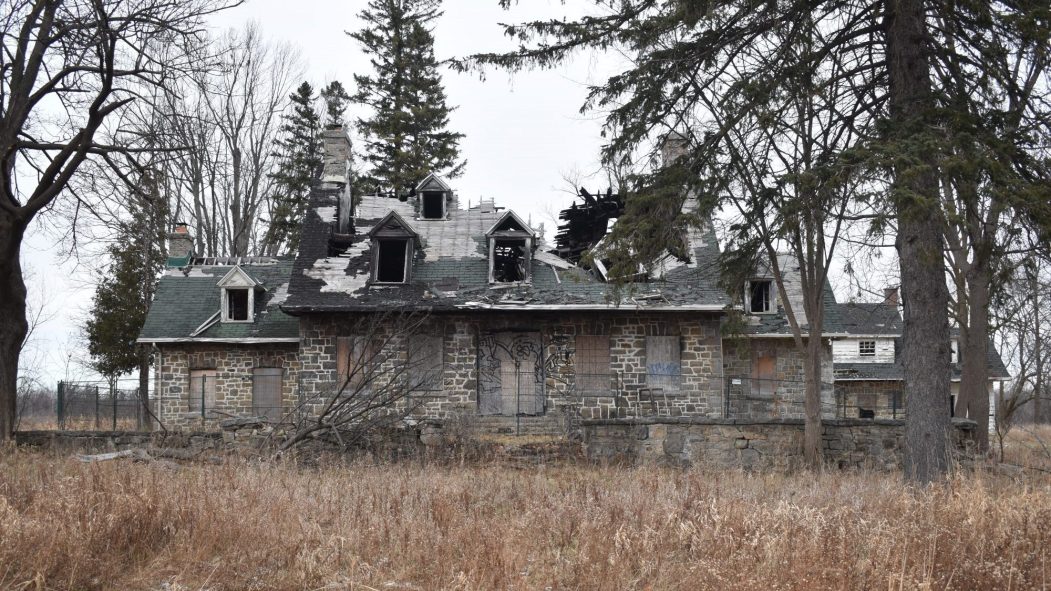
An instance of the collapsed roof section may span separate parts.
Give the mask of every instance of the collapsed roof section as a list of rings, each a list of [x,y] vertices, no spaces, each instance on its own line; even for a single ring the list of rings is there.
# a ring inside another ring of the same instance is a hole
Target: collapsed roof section
[[[380,196],[359,196],[349,233],[335,232],[340,191],[319,186],[313,191],[290,284],[289,297],[281,308],[292,314],[331,311],[366,311],[400,309],[456,310],[486,309],[513,310],[608,310],[614,308],[658,310],[722,311],[731,301],[718,286],[718,248],[712,230],[690,242],[692,260],[674,262],[665,269],[661,280],[617,290],[572,260],[538,249],[535,230],[517,214],[484,200],[466,210],[451,208],[441,221],[428,221],[413,203]],[[374,281],[375,226],[392,222],[392,213],[416,234],[418,245],[412,252],[406,282],[394,284]],[[419,186],[447,189],[448,183],[436,175],[429,175]],[[498,254],[503,257],[494,268],[492,257]],[[510,243],[520,237],[526,238],[523,245]]]

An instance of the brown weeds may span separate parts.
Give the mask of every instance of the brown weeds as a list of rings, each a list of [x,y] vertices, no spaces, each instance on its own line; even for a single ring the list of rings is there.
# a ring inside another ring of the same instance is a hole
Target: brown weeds
[[[111,589],[639,589],[1044,588],[1048,583],[1051,542],[1051,482],[1039,474],[1014,479],[984,471],[962,475],[931,490],[909,491],[895,474],[839,473],[784,475],[643,468],[465,466],[440,468],[407,462],[391,465],[358,464],[311,470],[284,463],[252,463],[235,459],[220,466],[144,464],[118,461],[89,465],[29,451],[0,451],[0,588]]]

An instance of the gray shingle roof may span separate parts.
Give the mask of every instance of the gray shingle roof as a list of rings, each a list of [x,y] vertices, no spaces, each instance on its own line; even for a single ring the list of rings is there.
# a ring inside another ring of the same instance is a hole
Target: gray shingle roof
[[[485,234],[507,211],[484,204],[467,209],[451,209],[446,220],[420,220],[411,202],[377,196],[362,196],[356,210],[353,235],[333,235],[339,195],[337,189],[315,189],[302,233],[301,247],[293,269],[289,298],[282,307],[289,312],[376,310],[423,308],[431,310],[480,309],[610,309],[618,306],[625,309],[694,309],[721,310],[730,300],[718,284],[718,246],[712,228],[689,233],[694,259],[688,263],[670,259],[665,261],[663,279],[618,290],[584,270],[538,248],[531,260],[531,281],[527,283],[489,285],[488,249]],[[408,285],[371,285],[371,242],[366,235],[371,228],[393,210],[419,235],[421,243],[414,256]]]
[[[190,336],[220,310],[221,289],[216,284],[235,266],[231,264],[217,264],[215,259],[195,259],[185,268],[169,268],[161,279],[139,338],[139,342],[160,342],[177,340],[220,341],[225,340],[286,341],[298,339],[298,320],[280,310],[279,305],[287,297],[292,261],[289,256],[269,259],[257,258],[241,266],[250,276],[261,283],[265,290],[255,292],[255,320],[250,323],[215,323],[194,337]],[[193,264],[204,262],[211,264]]]

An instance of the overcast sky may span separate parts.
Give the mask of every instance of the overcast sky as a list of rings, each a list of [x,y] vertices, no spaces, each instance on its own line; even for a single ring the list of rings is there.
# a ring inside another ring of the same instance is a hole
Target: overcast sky
[[[465,175],[452,181],[463,205],[487,196],[539,224],[544,222],[548,239],[554,237],[554,216],[573,199],[564,177],[580,178],[589,189],[604,190],[605,180],[599,169],[598,154],[601,144],[602,114],[579,114],[589,83],[605,80],[622,63],[619,57],[581,54],[564,66],[548,71],[528,71],[512,75],[498,71],[489,72],[484,82],[477,74],[443,73],[449,105],[455,107],[449,129],[465,134],[460,153],[468,162]],[[249,0],[246,4],[215,16],[211,22],[217,32],[254,22],[270,41],[289,43],[298,48],[306,68],[305,77],[317,88],[332,79],[340,80],[353,93],[353,74],[368,71],[367,59],[345,31],[361,27],[356,15],[365,5],[365,0]],[[46,382],[88,377],[75,362],[85,356],[80,328],[94,292],[87,264],[62,257],[62,242],[37,223],[27,239],[22,258],[33,275],[29,282],[31,300],[46,300],[52,319],[40,328],[27,358],[40,360]],[[438,60],[485,51],[505,51],[514,47],[511,40],[503,36],[499,23],[558,17],[567,13],[559,0],[529,0],[507,12],[499,8],[497,0],[445,0],[444,13],[434,30]],[[843,281],[833,282],[839,295],[844,296]],[[357,114],[351,106],[348,120]]]

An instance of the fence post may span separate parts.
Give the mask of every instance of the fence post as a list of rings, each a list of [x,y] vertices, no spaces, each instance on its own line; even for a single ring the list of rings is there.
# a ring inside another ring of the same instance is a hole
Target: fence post
[[[116,432],[117,426],[117,399],[116,380],[111,378],[110,385],[110,390],[112,406],[112,426],[111,430]]]
[[[56,415],[59,429],[63,431],[65,427],[64,408],[64,399],[65,381],[58,381],[57,396],[56,404],[57,402]]]
[[[95,429],[98,430],[100,429],[100,415],[99,388],[97,385],[94,387],[95,391]]]

